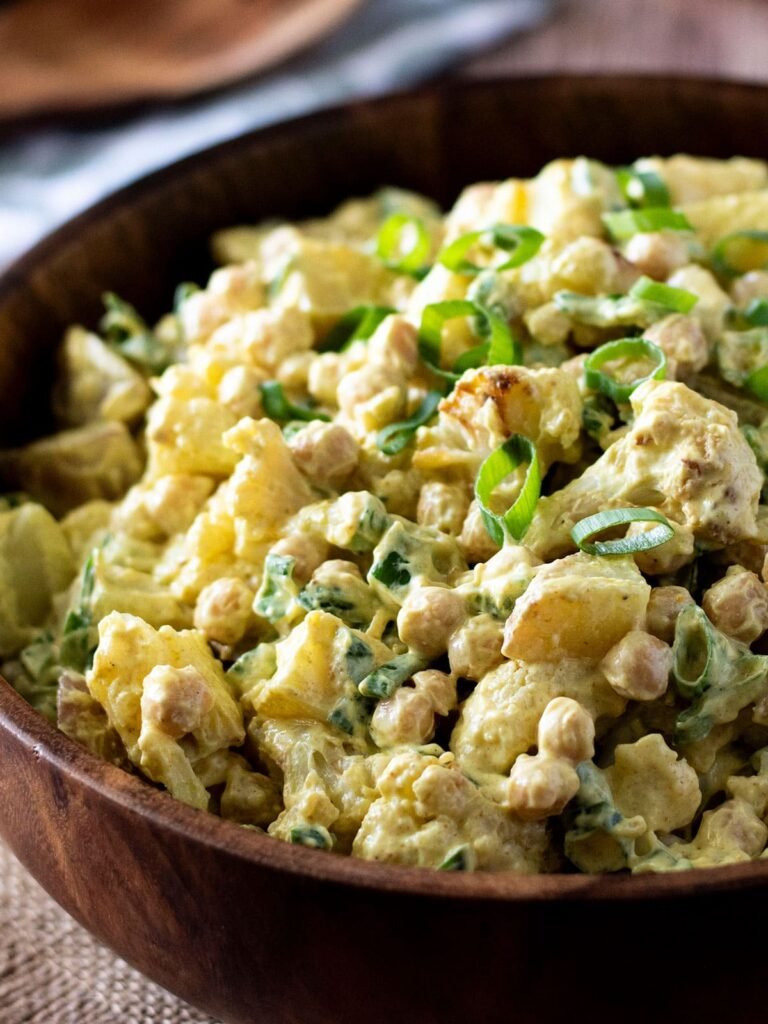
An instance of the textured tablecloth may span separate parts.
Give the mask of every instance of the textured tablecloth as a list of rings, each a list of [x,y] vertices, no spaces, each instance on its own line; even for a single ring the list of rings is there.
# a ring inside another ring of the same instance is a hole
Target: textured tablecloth
[[[177,1024],[216,1024],[212,1018],[193,1009],[148,980],[96,941],[50,898],[32,878],[4,845],[0,842],[0,1024]]]
[[[54,226],[121,184],[190,152],[243,131],[349,98],[410,85],[468,59],[472,54],[540,21],[551,8],[553,0],[371,0],[330,39],[256,82],[179,110],[162,109],[108,128],[31,131],[0,147],[0,265],[12,259]],[[212,1021],[150,982],[97,943],[42,891],[0,842],[0,1024],[195,1024]]]

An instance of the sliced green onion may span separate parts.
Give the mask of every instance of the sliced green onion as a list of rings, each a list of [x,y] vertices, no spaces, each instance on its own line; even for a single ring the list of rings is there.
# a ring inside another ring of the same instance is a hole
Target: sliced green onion
[[[298,420],[306,421],[319,420],[330,422],[331,417],[326,414],[306,405],[298,404],[289,401],[285,395],[282,384],[276,381],[267,381],[259,385],[264,412],[270,418],[279,422]]]
[[[616,170],[616,177],[619,188],[627,202],[633,207],[646,208],[665,208],[670,206],[670,196],[668,188],[660,176],[654,171],[639,170],[633,167],[624,167]]]
[[[727,277],[732,277],[754,269],[760,269],[768,265],[768,231],[756,230],[744,230],[735,232],[725,236],[717,242],[711,253],[711,263],[716,272]],[[749,248],[762,250],[762,259],[743,259],[741,265],[735,262],[739,257],[740,248],[742,259]]]
[[[663,230],[692,231],[693,227],[683,213],[667,207],[648,207],[643,209],[604,213],[602,217],[603,222],[614,239],[621,241],[626,240],[639,233],[659,232]]]
[[[519,365],[522,359],[519,343],[514,339],[508,326],[499,316],[472,300],[448,300],[427,305],[423,310],[419,335],[419,350],[422,360],[434,373],[454,384],[467,368],[482,365],[485,361],[489,365]],[[472,317],[478,318],[480,334],[489,339],[459,356],[451,371],[441,368],[442,331],[445,324],[454,319]]]
[[[584,364],[586,387],[606,395],[618,404],[626,403],[635,389],[641,384],[650,379],[663,380],[666,375],[667,361],[663,350],[645,338],[625,338],[606,343],[596,349],[589,355]],[[626,384],[618,382],[599,368],[606,363],[618,359],[627,359],[634,360],[646,357],[656,364],[651,372]]]
[[[428,392],[418,407],[411,416],[404,420],[387,425],[378,432],[376,439],[377,448],[387,455],[396,455],[409,444],[418,428],[426,424],[433,416],[442,397],[442,392],[432,390]]]
[[[303,846],[314,849],[329,850],[333,847],[333,838],[328,830],[323,826],[306,826],[294,826],[290,832],[290,843]]]
[[[575,544],[584,552],[596,555],[622,555],[631,554],[656,548],[673,538],[674,530],[665,517],[660,513],[648,508],[620,508],[600,512],[579,521],[571,530],[571,536]],[[593,541],[589,539],[609,528],[637,522],[656,522],[660,525],[651,530],[629,537],[605,541]]]
[[[422,277],[428,268],[427,263],[432,245],[431,237],[422,219],[399,211],[390,215],[380,227],[376,242],[376,253],[388,269],[413,276]],[[413,240],[410,248],[406,248],[410,235]]]
[[[466,233],[447,246],[438,254],[437,261],[456,274],[475,275],[488,268],[466,259],[467,253],[476,245],[483,244],[512,254],[510,258],[499,264],[494,264],[493,269],[498,272],[519,267],[536,255],[544,240],[544,235],[532,227],[497,224],[485,229]]]
[[[385,306],[371,305],[362,305],[354,308],[342,316],[317,347],[317,352],[342,351],[349,347],[354,341],[363,340],[370,338],[378,326],[389,315],[397,312],[394,308]]]
[[[655,281],[650,278],[643,276],[637,280],[628,293],[631,297],[665,307],[675,312],[686,314],[692,310],[699,300],[695,294],[686,290]]]
[[[535,445],[524,435],[514,434],[485,459],[480,468],[475,485],[475,496],[479,503],[484,524],[489,535],[496,544],[502,545],[507,534],[516,540],[522,539],[530,524],[540,495],[541,481],[539,462]],[[496,514],[488,507],[492,495],[497,486],[522,463],[528,463],[528,468],[518,497],[504,514]]]
[[[768,300],[761,298],[757,298],[752,300],[743,312],[743,316],[746,323],[751,327],[764,326],[768,326]]]
[[[425,668],[429,661],[409,650],[377,668],[360,682],[358,689],[363,696],[381,699],[388,699],[401,686],[417,672]]]
[[[745,388],[763,402],[768,403],[768,366],[763,366],[751,373],[747,378],[744,384]]]
[[[474,869],[475,857],[473,848],[470,845],[466,844],[456,848],[447,855],[443,862],[439,864],[438,870],[445,871],[471,871]]]

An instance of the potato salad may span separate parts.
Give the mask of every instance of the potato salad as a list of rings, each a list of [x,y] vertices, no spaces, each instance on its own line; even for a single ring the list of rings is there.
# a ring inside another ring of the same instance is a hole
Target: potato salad
[[[181,284],[170,312],[152,327],[128,301],[108,293],[98,330],[74,325],[63,339],[51,401],[58,432],[0,454],[4,493],[0,503],[0,655],[4,677],[73,740],[187,803],[283,841],[375,861],[453,871],[666,872],[763,858],[768,829],[768,167],[752,159],[711,160],[679,155],[614,168],[587,158],[554,161],[532,179],[470,185],[446,215],[427,198],[393,188],[347,202],[325,219],[230,228],[212,240],[218,268],[205,285]]]

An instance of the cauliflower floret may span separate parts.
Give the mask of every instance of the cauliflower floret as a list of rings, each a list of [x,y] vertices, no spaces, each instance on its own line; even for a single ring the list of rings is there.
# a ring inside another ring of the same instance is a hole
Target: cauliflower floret
[[[547,560],[574,548],[569,532],[577,521],[604,509],[626,505],[654,506],[674,521],[690,528],[698,541],[717,548],[755,535],[762,476],[750,447],[739,430],[736,414],[718,403],[702,397],[681,383],[665,381],[646,381],[630,397],[636,419],[630,431],[618,440],[578,478],[557,493],[541,499],[524,543],[539,556]]]
[[[520,432],[535,443],[543,470],[554,461],[574,462],[579,453],[578,441],[581,429],[581,400],[577,383],[570,374],[560,369],[495,366],[466,371],[449,396],[440,403],[440,417],[447,417],[459,424],[473,448],[490,449],[496,447],[512,434]]]
[[[166,786],[173,796],[205,810],[209,795],[193,770],[196,762],[219,750],[241,745],[244,735],[242,713],[231,695],[221,667],[211,653],[203,636],[195,631],[178,632],[166,625],[157,630],[136,616],[112,612],[99,622],[99,644],[86,679],[90,693],[105,709],[111,725],[117,730],[130,758],[149,778]]]
[[[340,852],[349,852],[354,837],[375,795],[371,760],[355,750],[340,733],[326,725],[316,722],[267,719],[263,721],[254,720],[248,730],[264,762],[276,768],[282,782],[285,809],[269,827],[269,834],[292,843],[307,844],[307,830],[327,831],[330,840]],[[309,844],[318,845],[313,837]]]
[[[669,748],[660,733],[652,733],[631,744],[622,744],[616,747],[614,765],[604,770],[618,810],[628,818],[641,814],[650,830],[666,832],[683,827],[691,822],[699,807],[701,799],[698,777],[694,769],[682,758]]]
[[[556,697],[568,697],[578,702],[593,720],[619,717],[627,702],[614,691],[599,668],[590,662],[563,657],[558,662],[527,663],[519,660],[504,663],[484,677],[465,703],[451,738],[451,748],[465,772],[480,780],[489,775],[507,775],[516,759],[536,744],[539,722],[549,702]]]
[[[393,758],[376,781],[380,797],[371,804],[353,844],[352,854],[368,860],[436,868],[443,865],[484,870],[511,870],[523,873],[542,871],[548,867],[548,843],[542,823],[524,822],[487,800],[469,779],[462,774],[449,754],[438,758],[406,750]]]
[[[244,364],[261,368],[274,374],[290,356],[308,351],[312,347],[314,336],[308,314],[292,308],[276,309],[265,308],[245,313],[229,320],[215,331],[208,341],[206,348],[211,352]]]

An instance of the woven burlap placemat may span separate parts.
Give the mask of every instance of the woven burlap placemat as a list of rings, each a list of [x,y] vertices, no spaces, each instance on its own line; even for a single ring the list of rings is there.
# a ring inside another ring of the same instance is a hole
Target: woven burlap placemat
[[[0,841],[0,1023],[5,1024],[218,1024],[212,1018],[193,1009],[144,977],[94,939],[55,903],[32,878]]]

